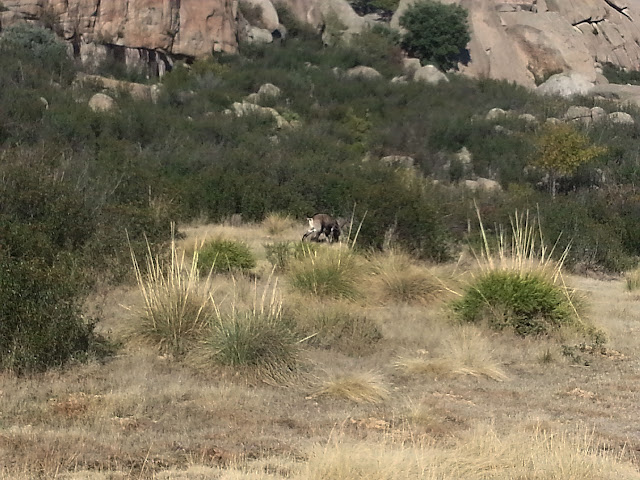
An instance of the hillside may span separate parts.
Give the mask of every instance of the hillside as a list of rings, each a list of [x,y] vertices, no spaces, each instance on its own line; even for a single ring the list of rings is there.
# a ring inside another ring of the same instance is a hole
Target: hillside
[[[390,31],[376,28],[328,49],[319,33],[289,15],[287,41],[263,45],[240,42],[238,53],[180,59],[160,78],[110,57],[90,67],[69,57],[67,45],[49,30],[25,24],[3,29],[0,48],[0,478],[222,478],[226,479],[481,478],[639,478],[638,388],[639,174],[640,113],[635,106],[597,96],[551,97],[510,82],[449,73],[432,82],[404,78],[403,54]],[[309,215],[326,211],[342,222],[341,242],[301,242]],[[632,84],[638,74],[609,67],[602,73]]]
[[[399,19],[413,0],[386,3],[396,9],[393,16],[358,16],[351,5],[376,4],[373,0],[349,3],[345,0],[203,0],[167,1],[160,7],[146,1],[111,1],[108,5],[96,0],[53,1],[5,0],[0,9],[0,30],[23,20],[36,21],[53,29],[73,46],[74,55],[89,66],[113,55],[128,66],[145,65],[156,74],[170,70],[176,60],[203,58],[214,52],[237,53],[238,42],[269,43],[287,37],[286,15],[282,18],[284,8],[322,35],[325,42],[331,44],[338,38],[349,38],[374,25],[388,22],[393,29],[400,29]],[[512,81],[530,88],[558,72],[579,74],[590,84],[608,83],[602,73],[602,65],[610,63],[621,69],[637,70],[640,65],[640,30],[635,22],[640,6],[634,1],[602,0],[574,0],[567,2],[548,0],[455,0],[441,3],[462,5],[468,11],[471,37],[467,53],[457,65],[462,72],[475,78],[489,78]]]

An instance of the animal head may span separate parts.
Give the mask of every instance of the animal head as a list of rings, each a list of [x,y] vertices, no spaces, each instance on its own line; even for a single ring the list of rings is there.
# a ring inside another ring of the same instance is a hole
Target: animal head
[[[314,223],[313,218],[309,217],[307,217],[307,220],[310,228],[314,228]]]

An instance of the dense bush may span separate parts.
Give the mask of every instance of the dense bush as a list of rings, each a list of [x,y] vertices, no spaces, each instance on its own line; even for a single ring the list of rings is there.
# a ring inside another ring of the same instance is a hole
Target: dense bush
[[[81,284],[74,278],[72,262],[66,257],[59,258],[54,267],[48,265],[38,258],[26,259],[11,258],[4,251],[0,256],[0,368],[10,370],[18,373],[44,370],[48,368],[61,366],[73,360],[85,360],[99,343],[93,332],[94,324],[82,316],[83,289]]]
[[[461,52],[471,39],[467,22],[468,12],[463,8],[456,5],[448,5],[430,0],[418,2],[409,7],[400,19],[400,25],[407,30],[402,40],[402,44],[407,51],[425,62],[432,62],[444,69],[454,67]]]
[[[247,245],[243,243],[235,241],[222,239],[214,239],[203,245],[199,252],[198,265],[201,271],[206,274],[210,271],[219,272],[225,272],[246,271],[256,267],[256,261],[255,257]]]
[[[59,82],[67,83],[73,78],[74,70],[73,63],[67,53],[67,45],[50,30],[27,23],[19,23],[4,30],[0,39],[0,57],[12,57],[13,61],[2,61],[2,66],[5,70],[4,75],[11,73],[17,81],[31,83],[42,82],[42,73],[47,72],[46,78]],[[26,64],[14,62],[16,60],[26,60]],[[36,64],[31,63],[34,59]]]
[[[578,320],[568,292],[562,285],[556,285],[543,275],[532,272],[526,273],[504,270],[495,270],[483,274],[474,280],[461,298],[453,303],[454,310],[463,321],[474,323],[486,322],[492,328],[499,330],[508,328],[523,336],[551,333],[561,327],[575,325]]]

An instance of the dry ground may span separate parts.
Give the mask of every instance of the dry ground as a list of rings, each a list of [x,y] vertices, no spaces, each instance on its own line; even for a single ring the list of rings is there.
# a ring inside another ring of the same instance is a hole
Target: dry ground
[[[606,351],[593,351],[573,340],[527,339],[452,324],[444,301],[433,300],[428,306],[356,300],[347,307],[375,321],[384,335],[373,350],[352,357],[331,348],[304,348],[302,372],[285,382],[276,383],[226,370],[202,371],[145,347],[123,341],[123,333],[135,318],[125,307],[141,302],[135,286],[114,289],[93,300],[103,313],[102,332],[123,344],[117,356],[102,364],[92,363],[28,378],[0,375],[0,479],[48,478],[89,479],[159,478],[164,479],[271,479],[520,478],[640,478],[640,296],[626,291],[623,281],[572,277],[569,282],[583,293],[589,305],[588,316],[610,336]],[[258,273],[269,271],[262,244],[277,239],[298,240],[305,226],[294,225],[269,238],[260,227],[200,226],[186,229],[185,249],[196,240],[216,235],[246,241],[259,257]],[[219,288],[228,288],[229,279],[219,278]],[[285,302],[289,292],[283,279]]]

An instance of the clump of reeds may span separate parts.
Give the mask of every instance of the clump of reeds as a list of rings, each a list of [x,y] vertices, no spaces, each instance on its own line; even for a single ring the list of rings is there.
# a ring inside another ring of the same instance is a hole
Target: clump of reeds
[[[208,323],[208,318],[213,312],[209,299],[212,282],[211,273],[203,275],[198,267],[200,254],[196,248],[190,259],[186,258],[184,252],[180,253],[176,247],[175,235],[173,233],[169,251],[168,260],[162,259],[160,254],[154,254],[148,244],[144,265],[140,265],[132,249],[131,255],[138,287],[143,297],[143,306],[135,311],[136,315],[130,331],[131,336],[155,346],[162,352],[178,355],[183,355],[199,336]]]
[[[292,325],[283,315],[282,302],[277,285],[276,279],[271,286],[271,278],[260,294],[257,282],[254,282],[253,305],[248,308],[241,306],[233,299],[230,305],[224,305],[216,301],[212,296],[210,300],[215,313],[208,318],[207,329],[200,343],[200,358],[207,362],[222,366],[237,367],[248,367],[271,373],[293,371],[297,365],[299,344]]]

